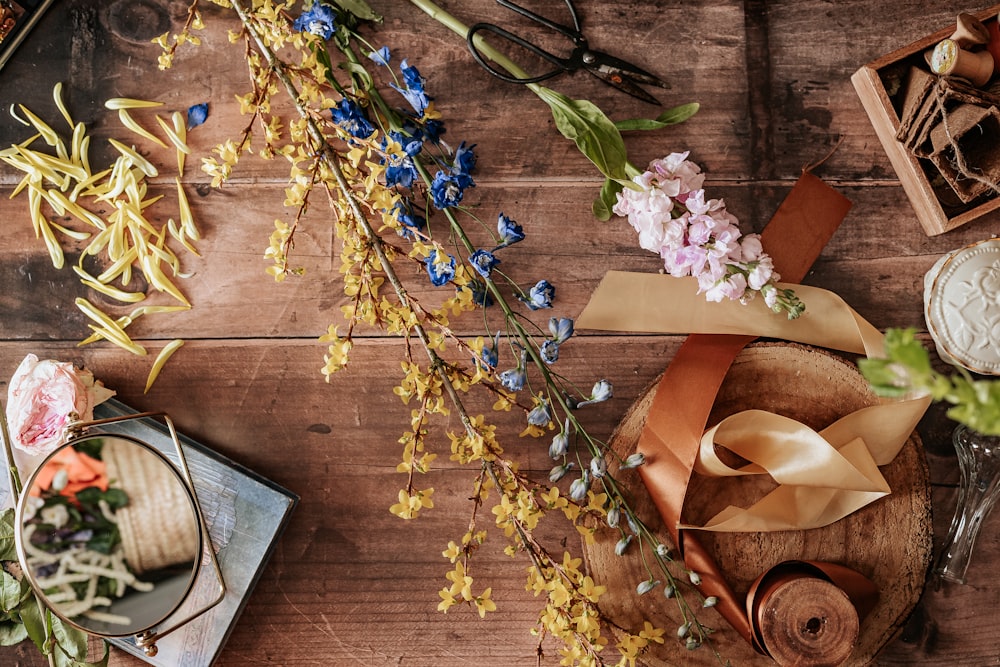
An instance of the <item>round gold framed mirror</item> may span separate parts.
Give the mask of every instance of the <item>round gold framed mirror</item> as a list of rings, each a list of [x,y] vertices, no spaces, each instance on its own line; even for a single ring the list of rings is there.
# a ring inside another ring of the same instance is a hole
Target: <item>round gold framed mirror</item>
[[[197,576],[203,547],[203,534],[195,495],[172,463],[158,451],[143,442],[124,435],[97,433],[76,437],[47,456],[27,480],[17,506],[16,545],[26,578],[48,607],[61,618],[88,633],[109,637],[143,635],[167,620],[185,600]]]

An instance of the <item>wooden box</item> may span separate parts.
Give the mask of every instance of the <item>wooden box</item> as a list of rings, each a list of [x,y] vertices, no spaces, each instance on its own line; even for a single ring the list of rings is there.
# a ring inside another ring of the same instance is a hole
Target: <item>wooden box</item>
[[[924,53],[956,31],[953,24],[861,67],[852,77],[852,82],[926,234],[932,236],[946,232],[1000,207],[1000,197],[995,193],[988,193],[968,203],[963,203],[946,183],[942,182],[936,167],[927,160],[915,157],[896,137],[901,121],[901,103],[899,91],[911,67],[915,65],[926,68]],[[986,24],[996,24],[1000,5],[971,14]]]

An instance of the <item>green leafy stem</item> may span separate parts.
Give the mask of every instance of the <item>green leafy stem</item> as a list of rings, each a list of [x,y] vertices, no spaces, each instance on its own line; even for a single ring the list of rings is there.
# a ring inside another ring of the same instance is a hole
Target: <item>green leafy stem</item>
[[[886,357],[879,359],[860,359],[857,364],[877,395],[896,398],[917,394],[930,395],[933,400],[950,404],[947,417],[985,435],[1000,435],[1000,381],[977,379],[964,368],[957,367],[957,374],[945,375],[933,369],[929,353],[917,338],[914,328],[886,330],[884,344]]]
[[[594,215],[601,220],[609,220],[617,194],[624,187],[632,187],[631,178],[642,172],[628,161],[622,131],[659,129],[685,121],[698,111],[699,103],[688,103],[667,110],[655,119],[637,119],[613,122],[594,104],[586,100],[574,99],[536,83],[524,84],[550,107],[557,128],[563,136],[574,142],[577,147],[598,169],[606,180],[593,207]],[[467,40],[469,32],[468,27],[430,0],[409,0],[417,7],[449,29]],[[479,52],[517,78],[527,78],[527,73],[511,60],[488,44],[479,34],[473,37]]]

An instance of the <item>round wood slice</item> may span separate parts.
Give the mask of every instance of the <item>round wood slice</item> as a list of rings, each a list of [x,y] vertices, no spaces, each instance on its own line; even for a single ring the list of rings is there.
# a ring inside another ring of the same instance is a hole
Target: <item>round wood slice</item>
[[[851,567],[872,579],[880,589],[879,603],[861,623],[857,646],[845,665],[866,665],[894,637],[920,597],[931,557],[932,533],[928,472],[921,442],[915,431],[892,463],[880,468],[893,493],[829,526],[815,530],[760,533],[699,533],[741,600],[756,576],[782,561],[795,559],[832,561]],[[826,351],[790,343],[756,343],[741,352],[728,373],[716,401],[708,425],[743,409],[762,409],[791,417],[819,430],[844,415],[879,402],[853,364]],[[710,647],[688,652],[683,643],[670,639],[680,622],[676,601],[664,598],[661,586],[639,597],[635,587],[649,576],[634,548],[622,558],[613,553],[619,532],[610,529],[598,531],[595,542],[583,547],[593,577],[608,588],[600,607],[619,626],[637,632],[645,619],[667,630],[665,645],[654,645],[642,660],[649,665],[719,665]],[[685,522],[702,523],[729,504],[746,507],[772,489],[775,483],[765,476],[712,479],[693,474],[685,506]],[[771,659],[757,654],[714,610],[699,610],[699,620],[717,630],[711,638],[722,657],[737,665],[774,665]],[[611,437],[611,447],[623,457],[634,452],[656,389],[655,381],[632,405]],[[655,527],[663,543],[672,543],[636,471],[613,472],[631,493],[634,506],[648,526]]]

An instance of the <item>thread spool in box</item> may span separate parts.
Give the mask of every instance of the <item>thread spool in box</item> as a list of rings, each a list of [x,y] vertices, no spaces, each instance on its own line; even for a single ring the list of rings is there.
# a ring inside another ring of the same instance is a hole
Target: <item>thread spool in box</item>
[[[954,251],[941,257],[927,273],[924,282],[924,308],[927,327],[942,359],[976,373],[986,375],[1000,375],[1000,239],[988,239]]]
[[[930,65],[932,72],[939,75],[960,77],[969,81],[976,87],[983,87],[988,83],[994,72],[994,57],[989,51],[969,51],[961,48],[955,40],[949,38],[938,43],[931,54]]]

